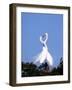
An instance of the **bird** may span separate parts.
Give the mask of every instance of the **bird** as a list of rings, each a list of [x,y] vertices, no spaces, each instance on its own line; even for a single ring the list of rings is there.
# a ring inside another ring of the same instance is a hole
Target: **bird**
[[[48,33],[44,33],[44,35],[40,36],[40,41],[42,45],[43,45],[42,50],[35,58],[34,64],[38,63],[41,64],[45,62],[46,61],[50,67],[51,66],[53,65],[53,58],[48,49],[48,47],[46,43],[47,43],[48,37]]]

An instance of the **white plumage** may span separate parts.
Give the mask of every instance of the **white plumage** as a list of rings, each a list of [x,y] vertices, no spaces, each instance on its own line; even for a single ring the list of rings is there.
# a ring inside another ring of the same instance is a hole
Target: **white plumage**
[[[46,44],[46,43],[48,39],[48,33],[43,34],[45,35],[43,36],[40,36],[40,41],[43,45],[42,51],[36,56],[34,63],[38,63],[37,62],[41,64],[42,63],[46,61],[46,63],[47,61],[49,65],[52,66],[53,64],[53,59],[51,55],[48,50],[48,48]],[[43,39],[44,36],[44,40]]]

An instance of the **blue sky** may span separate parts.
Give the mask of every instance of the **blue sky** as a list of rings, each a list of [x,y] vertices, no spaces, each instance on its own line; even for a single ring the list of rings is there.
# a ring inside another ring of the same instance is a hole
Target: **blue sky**
[[[61,14],[45,14],[41,13],[43,14],[37,13],[28,13],[22,12],[21,15],[21,31],[22,29],[21,34],[22,34],[21,37],[21,60],[26,62],[30,62],[34,56],[35,56],[39,53],[41,52],[42,48],[42,44],[40,42],[39,37],[45,33],[46,31],[48,34],[48,39],[47,44],[49,51],[51,54],[53,58],[54,66],[57,66],[59,64],[60,60],[60,59],[63,55],[63,15]]]

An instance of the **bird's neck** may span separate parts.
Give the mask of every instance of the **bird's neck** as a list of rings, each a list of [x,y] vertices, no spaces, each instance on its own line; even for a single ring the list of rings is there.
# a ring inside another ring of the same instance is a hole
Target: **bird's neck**
[[[46,44],[45,44],[43,44],[43,48],[44,46],[47,50],[48,48]]]

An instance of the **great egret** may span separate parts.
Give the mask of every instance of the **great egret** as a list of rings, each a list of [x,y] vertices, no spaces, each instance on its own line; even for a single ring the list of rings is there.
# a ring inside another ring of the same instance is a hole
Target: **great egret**
[[[50,53],[49,54],[48,48],[46,43],[48,39],[48,33],[46,33],[42,36],[40,36],[40,42],[41,42],[43,46],[42,50],[36,57],[34,63],[40,63],[41,64],[46,61],[50,67],[51,66],[53,65],[53,58]]]

